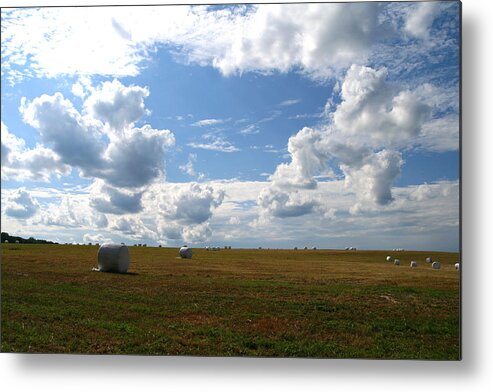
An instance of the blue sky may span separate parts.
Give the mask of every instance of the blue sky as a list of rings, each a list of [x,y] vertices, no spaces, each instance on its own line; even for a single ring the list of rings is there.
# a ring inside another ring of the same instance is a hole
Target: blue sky
[[[184,6],[23,9],[2,10],[2,231],[63,242],[116,242],[198,246],[211,245],[341,248],[459,250],[459,3],[441,1],[424,3],[291,4],[225,7]]]

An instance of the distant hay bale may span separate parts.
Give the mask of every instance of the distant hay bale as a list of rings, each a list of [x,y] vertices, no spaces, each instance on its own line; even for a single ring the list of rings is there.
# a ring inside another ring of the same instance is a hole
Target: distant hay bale
[[[394,261],[394,265],[399,266],[400,264],[400,260],[399,259],[395,259]]]
[[[416,268],[418,265],[416,261],[411,261],[410,266],[412,268]]]
[[[16,240],[15,243],[18,244],[20,243],[19,240]]]
[[[179,253],[181,258],[187,259],[191,259],[192,257],[192,249],[190,248],[186,245],[184,245],[184,246],[180,248]]]
[[[427,263],[432,263],[433,261],[431,257],[428,257],[425,259]]]
[[[386,259],[386,261],[390,262],[394,259],[390,256],[387,256]]]
[[[435,260],[432,264],[432,268],[435,269],[440,269],[441,267],[441,266],[440,262],[436,261]]]
[[[130,258],[128,248],[124,245],[105,243],[99,248],[97,256],[98,260],[98,266],[97,270],[101,272],[109,272],[126,273],[128,269],[130,262]]]
[[[7,240],[5,240],[4,243],[9,243],[9,241]]]
[[[455,270],[459,270],[460,268],[460,264],[459,263],[455,263],[454,268],[455,266]]]

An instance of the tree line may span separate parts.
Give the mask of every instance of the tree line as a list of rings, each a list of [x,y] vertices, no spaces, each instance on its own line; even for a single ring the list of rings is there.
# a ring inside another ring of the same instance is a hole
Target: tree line
[[[16,243],[17,240],[19,243],[32,244],[56,244],[56,242],[49,241],[45,240],[35,239],[34,237],[30,237],[27,239],[17,236],[12,236],[5,232],[1,232],[1,243],[5,243],[6,240],[10,243]]]

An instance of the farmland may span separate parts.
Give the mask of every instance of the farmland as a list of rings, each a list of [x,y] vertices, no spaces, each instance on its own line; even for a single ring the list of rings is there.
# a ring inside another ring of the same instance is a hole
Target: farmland
[[[368,251],[235,249],[216,252],[195,249],[191,260],[179,260],[177,248],[129,247],[131,262],[128,274],[90,272],[97,259],[97,246],[14,244],[2,244],[1,352],[28,352],[116,354],[341,358],[421,359],[456,360],[460,358],[460,274],[454,268],[458,253]],[[424,260],[428,255],[441,261],[442,269],[434,270]],[[401,267],[385,261],[388,254],[400,258]],[[418,260],[418,268],[408,268],[411,260]]]

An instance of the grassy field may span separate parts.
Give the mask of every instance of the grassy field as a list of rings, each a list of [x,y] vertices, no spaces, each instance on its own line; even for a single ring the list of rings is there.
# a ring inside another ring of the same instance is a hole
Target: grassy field
[[[294,250],[223,250],[216,252],[195,249],[192,260],[177,259],[178,249],[130,247],[131,264],[128,275],[91,272],[97,261],[97,246],[2,244],[1,351],[7,352],[94,353],[117,354],[355,358],[418,359],[460,359],[460,285],[459,273],[453,267],[458,258],[457,253],[366,251]],[[442,269],[434,270],[423,260],[429,255],[442,261]],[[401,259],[401,267],[384,261],[389,253]],[[419,266],[415,270],[409,267],[410,260],[418,260]]]

